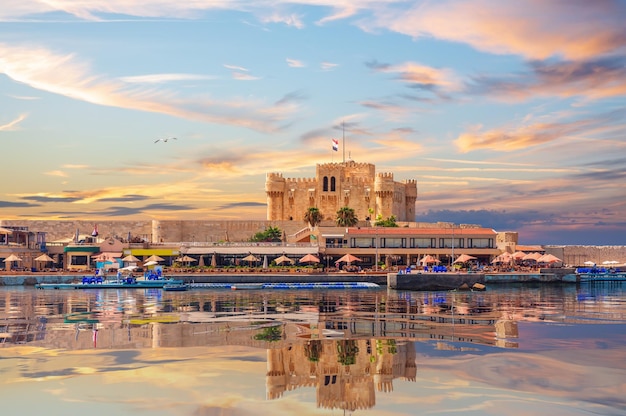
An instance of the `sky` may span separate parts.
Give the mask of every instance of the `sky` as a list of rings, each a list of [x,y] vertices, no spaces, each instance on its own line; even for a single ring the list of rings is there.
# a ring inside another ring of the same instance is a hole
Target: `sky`
[[[394,172],[394,180],[417,179],[416,220],[478,224],[501,231],[518,231],[521,244],[626,245],[626,1],[523,0],[512,2],[493,0],[456,1],[344,0],[216,0],[172,1],[106,0],[61,1],[5,0],[0,11],[0,142],[1,150],[0,219],[112,220],[147,219],[265,220],[266,216],[265,176],[274,171],[291,178],[314,178],[316,165],[348,159],[376,165],[377,172]],[[332,138],[340,139],[339,151],[332,150]]]

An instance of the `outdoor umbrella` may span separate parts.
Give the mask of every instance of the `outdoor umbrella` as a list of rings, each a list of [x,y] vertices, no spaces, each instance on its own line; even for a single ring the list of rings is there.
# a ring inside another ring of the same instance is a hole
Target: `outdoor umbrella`
[[[532,260],[536,261],[542,256],[541,254],[537,252],[533,252],[528,254],[523,257],[523,260]]]
[[[189,256],[185,255],[184,256],[176,258],[175,261],[178,262],[183,263],[187,263],[196,262],[197,260]]]
[[[320,262],[319,258],[309,253],[299,259],[299,263],[318,263]]]
[[[426,255],[420,260],[420,264],[425,265],[431,264],[434,263],[439,263],[440,261],[434,257],[430,255]]]
[[[336,261],[339,262],[347,262],[345,263],[360,262],[361,260],[361,259],[355,256],[350,254],[346,254],[338,260]]]
[[[551,254],[545,254],[538,259],[537,262],[542,263],[553,263],[562,262],[562,260]]]
[[[293,264],[293,260],[285,255],[281,255],[281,256],[275,259],[274,262],[278,265],[279,265],[283,263],[288,263]]]
[[[217,267],[217,258],[216,253],[213,253],[212,257],[211,258],[211,267]]]
[[[591,266],[595,266],[596,264],[595,262],[591,261],[586,261],[585,260],[584,265]]]
[[[158,264],[158,262],[156,261],[148,261],[142,266],[153,266]]]
[[[140,260],[136,257],[132,255],[126,255],[122,260],[122,261],[127,262],[140,262]]]
[[[159,256],[155,255],[152,255],[144,260],[147,262],[153,261],[156,262],[160,262],[165,260],[165,259]]]
[[[526,255],[526,253],[519,251],[518,251],[514,253],[513,254],[512,256],[514,260],[522,260]]]
[[[252,254],[249,254],[249,255],[245,257],[242,259],[243,261],[254,262],[259,262],[257,261],[261,260]]]
[[[35,261],[46,262],[52,262],[55,260],[48,255],[45,253],[34,259]]]
[[[265,270],[268,266],[268,260],[267,255],[264,255],[263,260],[263,266],[262,266]]]
[[[475,257],[464,254],[462,254],[452,263],[465,263],[471,260],[475,260],[477,258]]]
[[[14,254],[12,254],[4,260],[5,263],[10,262],[16,261],[21,263],[22,259]]]

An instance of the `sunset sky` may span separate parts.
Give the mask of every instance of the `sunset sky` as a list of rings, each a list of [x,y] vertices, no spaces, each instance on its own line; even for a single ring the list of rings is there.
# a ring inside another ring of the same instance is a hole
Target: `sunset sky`
[[[418,180],[417,220],[475,223],[501,231],[519,231],[521,244],[626,244],[626,1],[527,0],[523,1],[275,0],[202,0],[188,1],[106,0],[61,1],[7,0],[0,9],[0,142],[2,153],[0,196],[0,219],[122,220],[127,219],[265,219],[265,175],[277,171],[288,177],[314,177],[316,163],[341,162],[343,153],[354,161],[375,164],[378,172],[393,172],[396,180]],[[332,138],[340,139],[339,152],[332,152]]]

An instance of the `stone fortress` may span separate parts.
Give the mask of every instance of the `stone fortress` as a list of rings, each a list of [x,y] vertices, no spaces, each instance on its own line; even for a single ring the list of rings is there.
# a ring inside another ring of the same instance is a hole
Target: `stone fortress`
[[[301,220],[309,207],[318,207],[325,220],[334,221],[338,210],[343,207],[351,207],[359,220],[373,219],[380,215],[383,219],[394,215],[398,221],[415,221],[415,204],[417,197],[417,181],[412,179],[401,182],[394,181],[393,173],[376,173],[375,165],[368,163],[358,163],[350,160],[345,162],[317,164],[315,178],[285,178],[279,173],[267,173],[265,188],[267,197],[267,221]]]

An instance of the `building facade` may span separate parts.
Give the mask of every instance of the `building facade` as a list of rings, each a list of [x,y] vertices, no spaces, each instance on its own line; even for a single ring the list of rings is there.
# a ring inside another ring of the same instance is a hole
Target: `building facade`
[[[269,173],[266,178],[267,212],[267,220],[272,221],[302,220],[309,207],[318,207],[325,220],[335,221],[336,211],[343,207],[353,208],[359,220],[373,219],[380,215],[384,218],[395,216],[398,221],[415,221],[415,204],[417,197],[417,181],[412,179],[401,182],[394,181],[393,173],[377,173],[374,164],[347,161],[338,163],[317,164],[315,178],[285,178],[279,173]]]

